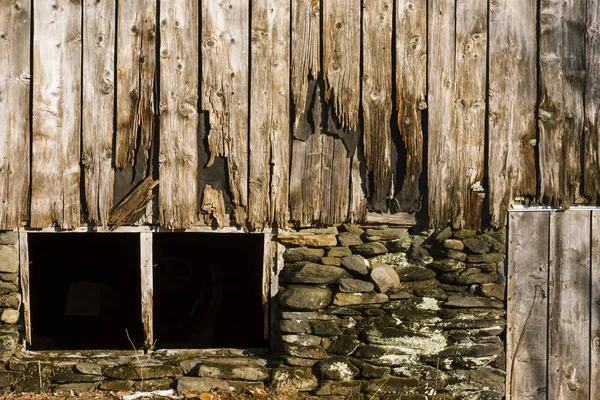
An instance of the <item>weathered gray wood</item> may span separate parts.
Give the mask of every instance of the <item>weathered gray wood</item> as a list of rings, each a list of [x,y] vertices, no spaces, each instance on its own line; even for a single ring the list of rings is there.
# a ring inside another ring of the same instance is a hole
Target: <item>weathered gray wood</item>
[[[19,266],[20,288],[22,297],[23,315],[23,320],[25,327],[25,338],[27,343],[31,344],[32,340],[31,312],[30,289],[29,253],[28,250],[28,233],[20,230],[18,235],[19,257]]]
[[[309,91],[309,80],[316,80],[320,71],[320,0],[292,0],[291,55],[291,84],[292,96],[295,109],[294,132],[298,129],[301,119],[306,117],[309,105],[307,100]]]
[[[358,154],[353,154],[351,161],[350,186],[350,195],[348,217],[347,219],[353,223],[363,222],[366,218],[367,212],[367,204],[363,181],[360,169],[360,163]]]
[[[29,130],[30,104],[29,100],[30,90],[30,33],[31,29],[30,2],[12,1],[3,1],[0,5],[0,134],[0,221],[0,229],[11,230],[20,226],[23,216],[27,212],[29,179]]]
[[[290,179],[290,208],[291,212],[290,217],[292,221],[302,226],[307,226],[311,225],[319,220],[321,215],[322,175],[321,161],[322,155],[322,134],[318,132],[313,134],[305,141],[297,140],[293,140],[291,172]]]
[[[83,94],[82,111],[82,164],[84,168],[85,196],[89,220],[106,228],[113,203],[114,184],[113,155],[113,115],[115,103],[114,80],[114,64],[116,17],[116,0],[87,0],[84,2],[83,29],[84,33],[82,90]]]
[[[365,223],[376,223],[394,225],[402,226],[407,227],[411,227],[416,225],[416,218],[414,213],[402,212],[398,212],[393,214],[385,213],[379,214],[381,213],[367,212]]]
[[[328,214],[322,217],[321,222],[330,225],[337,225],[347,220],[350,197],[349,189],[350,187],[351,159],[348,155],[342,139],[335,137],[333,139],[333,154],[331,160],[331,168],[332,172],[330,189],[331,193],[330,198],[330,205]]]
[[[499,0],[490,3],[489,50],[489,110],[488,114],[489,130],[489,173],[490,212],[493,226],[504,227],[506,213],[516,196],[536,196],[536,174],[535,157],[536,131],[535,110],[537,98],[537,72],[536,61],[537,43],[536,36],[537,2],[533,0]]]
[[[584,95],[585,71],[584,43],[585,39],[585,1],[540,0],[540,20],[539,57],[541,93],[538,113],[539,129],[540,196],[546,204],[559,205],[568,208],[578,195],[580,182],[580,144],[584,123],[583,99]]]
[[[548,399],[590,399],[590,369],[590,273],[590,240],[591,212],[581,210],[566,212],[553,212],[550,217],[550,274],[549,296],[548,363]]]
[[[252,57],[251,73],[250,146],[249,211],[248,219],[252,228],[260,228],[271,223],[276,223],[280,227],[286,227],[288,222],[289,166],[289,143],[290,139],[289,124],[290,115],[289,104],[289,87],[290,11],[289,2],[282,0],[252,0],[252,41],[251,45]]]
[[[455,3],[449,0],[429,1],[429,65],[428,132],[429,136],[428,149],[429,160],[428,179],[430,224],[435,227],[444,227],[450,222],[456,228],[467,226],[475,228],[480,226],[483,201],[482,191],[485,115],[485,73],[487,3],[482,0]]]
[[[323,30],[322,35],[323,57],[323,72],[326,85],[326,98],[333,104],[337,119],[346,127],[352,130],[357,130],[359,123],[360,87],[360,52],[361,22],[360,18],[361,8],[361,0],[352,0],[347,2],[326,0],[323,4]]]
[[[407,156],[405,162],[405,173],[402,187],[397,196],[401,210],[413,212],[421,208],[420,178],[423,168],[423,137],[422,112],[427,106],[426,100],[427,50],[427,0],[397,0],[395,21],[396,33],[395,39],[396,53],[396,105],[398,116],[398,123]]]
[[[204,214],[204,222],[208,225],[212,225],[212,221],[214,220],[217,226],[221,229],[225,224],[225,218],[226,216],[223,195],[220,190],[212,188],[211,185],[205,185],[203,192],[201,208]]]
[[[392,150],[392,144],[390,123],[392,110],[392,44],[393,2],[389,0],[370,0],[363,2],[363,18],[362,25],[363,53],[362,62],[363,74],[362,78],[363,136],[365,166],[371,180],[370,206],[377,211],[387,211],[388,207],[387,203],[388,199],[393,197],[392,180],[393,176],[391,164]]]
[[[126,223],[131,222],[135,219],[142,210],[144,210],[151,201],[153,197],[152,191],[154,187],[158,185],[159,181],[155,181],[150,177],[146,177],[143,181],[130,192],[122,201],[117,204],[111,212],[109,219],[109,224],[113,230]]]
[[[33,117],[31,189],[31,207],[30,226],[38,228],[51,226],[54,222],[66,230],[80,225],[80,166],[81,104],[81,60],[82,56],[81,23],[82,12],[81,3],[64,0],[58,0],[53,2],[37,2],[34,7],[33,94]]]
[[[160,178],[159,197],[159,217],[161,225],[178,229],[193,225],[198,219],[197,211],[198,201],[198,145],[197,141],[198,119],[198,81],[199,59],[198,43],[199,29],[199,11],[197,2],[181,2],[173,0],[161,0],[160,5],[160,31],[161,35],[160,62],[160,129],[159,174]]]
[[[117,121],[115,164],[119,168],[124,168],[135,163],[135,153],[137,148],[142,154],[141,162],[145,171],[154,127],[154,111],[156,26],[156,0],[130,0],[118,2],[117,21]],[[138,131],[140,136],[137,143]]]
[[[590,399],[595,399],[600,397],[600,289],[600,211],[595,210],[591,212],[592,223],[591,230],[591,295],[590,302],[591,306],[590,325],[590,384]]]
[[[208,137],[208,143],[211,156],[207,166],[211,167],[216,156],[227,157],[227,169],[229,177],[229,186],[234,206],[234,220],[239,225],[244,225],[247,217],[248,193],[248,135],[249,113],[248,105],[249,85],[248,79],[249,57],[249,3],[229,1],[202,1],[202,108],[209,111],[210,130]]]
[[[586,64],[584,102],[585,106],[584,135],[584,194],[594,205],[600,194],[600,3],[596,0],[587,0],[586,5],[587,9],[585,47],[585,56]]]
[[[144,232],[139,234],[140,238],[140,269],[142,321],[145,335],[144,342],[145,349],[153,349],[154,340],[153,337],[153,262],[152,258],[153,236],[152,232]]]
[[[549,212],[511,212],[509,215],[508,236],[507,323],[506,346],[507,390],[507,399],[546,399],[547,327],[548,284]]]

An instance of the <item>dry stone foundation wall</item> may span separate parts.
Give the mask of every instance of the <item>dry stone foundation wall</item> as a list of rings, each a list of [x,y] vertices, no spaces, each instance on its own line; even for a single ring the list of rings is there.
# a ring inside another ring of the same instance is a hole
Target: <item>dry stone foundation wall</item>
[[[0,392],[46,392],[106,390],[112,391],[172,389],[204,392],[212,389],[257,390],[269,386],[283,398],[414,400],[437,399],[503,399],[505,377],[504,340],[505,322],[504,231],[479,232],[466,230],[457,231],[415,232],[400,228],[342,225],[336,228],[310,229],[281,233],[274,238],[282,245],[283,265],[279,265],[278,292],[272,299],[276,312],[275,329],[271,339],[276,350],[261,355],[233,349],[173,352],[162,350],[143,355],[126,352],[35,353],[21,351],[24,334],[19,288],[17,235],[12,232],[0,233]]]

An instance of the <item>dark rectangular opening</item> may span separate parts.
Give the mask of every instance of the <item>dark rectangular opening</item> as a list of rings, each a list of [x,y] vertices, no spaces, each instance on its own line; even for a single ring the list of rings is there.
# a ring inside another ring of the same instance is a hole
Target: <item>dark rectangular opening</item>
[[[111,349],[120,350],[133,349],[128,337],[127,332],[136,348],[141,348],[143,341],[143,329],[141,321],[140,243],[138,234],[118,233],[30,233],[28,237],[29,248],[30,294],[31,300],[32,350],[102,350]]]
[[[153,302],[154,336],[157,348],[179,349],[184,348],[264,348],[268,346],[264,338],[264,321],[262,301],[263,234],[238,234],[180,233],[164,232],[153,235],[153,275],[154,285]]]

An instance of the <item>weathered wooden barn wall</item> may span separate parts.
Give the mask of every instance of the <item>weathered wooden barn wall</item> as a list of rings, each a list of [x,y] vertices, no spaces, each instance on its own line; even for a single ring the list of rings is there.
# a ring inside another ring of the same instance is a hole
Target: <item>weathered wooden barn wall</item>
[[[190,2],[175,0],[68,0],[42,1],[6,0],[0,6],[0,229],[12,229],[24,223],[35,229],[55,225],[69,229],[87,222],[105,227],[112,221],[137,219],[178,229],[202,221],[200,211],[232,224],[252,227],[325,224],[364,219],[366,211],[387,213],[426,210],[431,226],[480,227],[483,221],[502,227],[509,206],[516,197],[567,208],[572,202],[596,204],[600,192],[599,127],[599,10],[597,0],[560,1],[550,0],[229,0]],[[146,205],[147,193],[129,193],[149,176],[139,191],[154,187],[154,201]],[[126,198],[118,217],[112,208]]]

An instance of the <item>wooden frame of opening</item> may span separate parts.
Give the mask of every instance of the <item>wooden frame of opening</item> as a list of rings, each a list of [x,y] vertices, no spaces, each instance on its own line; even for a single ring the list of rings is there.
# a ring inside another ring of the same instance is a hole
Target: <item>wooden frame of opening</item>
[[[174,231],[164,228],[145,226],[136,227],[126,226],[111,230],[100,229],[94,230],[83,227],[67,231],[52,229],[33,230],[27,229],[19,229],[18,235],[21,293],[25,328],[26,342],[31,345],[32,335],[30,299],[30,282],[28,234],[49,233],[62,234],[91,232],[98,233],[138,233],[140,242],[140,274],[142,321],[144,332],[144,347],[148,350],[153,350],[154,339],[153,328],[153,272],[152,267],[153,247],[153,233]],[[273,328],[269,323],[274,320],[274,310],[270,305],[269,298],[277,294],[277,279],[275,275],[282,267],[282,252],[272,238],[272,230],[264,230],[260,232],[249,234],[263,234],[263,248],[262,298],[264,321],[264,331],[265,339],[269,338]],[[193,233],[225,233],[248,234],[248,232],[231,227],[214,230],[210,227],[196,226],[182,231]]]

